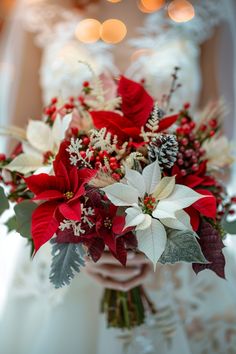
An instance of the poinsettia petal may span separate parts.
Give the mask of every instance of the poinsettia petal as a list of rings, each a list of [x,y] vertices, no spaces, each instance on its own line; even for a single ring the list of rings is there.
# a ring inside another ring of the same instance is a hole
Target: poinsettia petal
[[[160,120],[159,125],[158,132],[160,132],[167,129],[177,121],[178,117],[178,115],[171,115],[173,116],[164,117],[164,118]]]
[[[81,219],[81,204],[77,202],[75,203],[63,203],[59,205],[59,210],[62,215],[67,219],[71,220],[80,221]]]
[[[26,174],[34,171],[43,166],[43,158],[42,156],[32,155],[23,153],[13,159],[9,164],[5,166],[5,168],[11,171],[16,171],[23,174]]]
[[[125,212],[126,212],[126,219],[125,228],[132,227],[136,226],[143,223],[145,219],[145,214],[143,214],[141,209],[138,207],[130,207],[132,208],[127,208]]]
[[[35,120],[36,121],[30,120],[27,129],[26,133],[28,142],[35,148],[40,151],[43,152],[52,151],[53,149],[52,128],[51,130],[50,126],[45,123],[44,122]]]
[[[128,185],[129,185],[138,190],[139,195],[142,199],[144,196],[146,191],[146,187],[145,182],[143,177],[139,172],[126,167],[125,172],[125,177],[127,180]]]
[[[131,186],[123,184],[124,183],[113,183],[115,184],[102,188],[101,190],[105,192],[106,195],[113,204],[117,206],[129,206],[138,202],[139,194],[137,190]]]
[[[209,191],[202,189],[198,189],[197,191],[201,194],[205,196],[205,198],[203,199],[201,199],[196,202],[192,204],[192,207],[196,209],[198,211],[203,215],[210,218],[214,218],[216,217],[217,207],[216,199],[213,194]]]
[[[138,83],[128,79],[121,75],[118,86],[118,93],[122,98],[122,103],[121,107],[122,111],[127,118],[132,121],[135,125],[140,127],[145,125],[150,115],[154,105],[154,102],[151,96],[147,92],[142,85]]]
[[[176,218],[175,213],[173,210],[166,209],[164,206],[164,210],[163,208],[162,210],[159,204],[160,204],[159,202],[154,210],[153,209],[152,216],[157,219],[167,218],[171,218],[175,219]]]
[[[145,181],[146,187],[146,191],[148,194],[152,194],[157,186],[161,179],[161,172],[158,161],[156,160],[155,162],[145,167],[142,174]]]
[[[176,184],[174,190],[169,197],[158,202],[158,208],[162,210],[175,211],[183,209],[191,205],[195,202],[202,198],[204,198],[204,196],[196,192],[190,188],[182,185]]]
[[[138,224],[135,230],[143,230],[148,229],[151,225],[152,221],[152,217],[148,214],[144,214],[144,218],[145,217],[142,223]]]
[[[64,194],[57,190],[56,190],[50,189],[52,190],[47,190],[43,192],[38,194],[37,196],[32,199],[34,200],[53,200],[64,199]]]
[[[69,172],[64,164],[60,161],[55,165],[54,163],[54,170],[57,180],[58,184],[62,187],[59,188],[62,188],[66,191],[70,191],[71,187],[70,179],[69,174]]]
[[[138,249],[144,253],[153,263],[154,267],[154,271],[155,270],[157,261],[158,261],[164,251],[166,246],[167,238],[166,231],[164,227],[158,220],[152,219],[152,223],[150,227],[150,228],[143,230],[138,230],[136,233],[137,238],[138,242]]]
[[[185,209],[185,210],[188,214],[190,217],[190,219],[191,225],[194,231],[197,231],[199,227],[200,221],[200,215],[198,211],[191,206]]]
[[[36,195],[37,195],[46,191],[44,190],[48,190],[53,189],[53,190],[58,189],[57,186],[57,180],[55,176],[50,176],[46,174],[38,174],[40,175],[35,175],[25,178],[25,181],[30,191],[31,191]]]
[[[58,149],[62,140],[65,138],[66,132],[68,129],[72,119],[72,113],[70,113],[63,117],[62,117],[58,114],[55,119],[53,124],[52,131],[52,135],[54,144],[54,148]]]
[[[49,240],[50,240],[56,231],[57,231],[59,224],[55,217],[55,212],[58,206],[58,203],[54,201],[50,202],[46,202],[37,207],[37,209],[33,212],[32,217],[32,236],[34,244],[35,252],[37,252],[40,247]]]
[[[156,199],[161,200],[167,198],[173,191],[175,187],[175,176],[168,177],[167,175],[167,177],[163,177],[156,187],[153,193],[153,195]]]
[[[190,222],[190,218],[188,214],[184,211],[182,210],[180,210],[175,213],[176,219],[170,218],[166,218],[161,219],[161,222],[166,226],[173,229],[180,230],[192,230],[192,227]]]

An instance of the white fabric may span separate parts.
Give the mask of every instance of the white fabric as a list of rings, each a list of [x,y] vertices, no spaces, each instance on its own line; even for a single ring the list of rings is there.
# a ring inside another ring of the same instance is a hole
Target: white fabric
[[[115,354],[123,354],[122,341],[118,339],[116,331],[106,329],[104,319],[98,315],[99,300],[102,290],[82,274],[78,275],[69,288],[55,291],[50,284],[47,277],[50,257],[47,245],[40,251],[33,263],[28,262],[29,250],[23,247],[17,262],[17,270],[11,286],[0,326],[0,347],[3,354],[66,354],[107,354],[111,352]],[[221,280],[207,270],[196,277],[186,263],[171,268],[160,266],[154,279],[150,279],[150,295],[160,311],[166,307],[174,314],[170,317],[170,321],[176,320],[177,327],[172,346],[167,346],[162,335],[160,318],[153,322],[151,317],[146,326],[136,330],[130,340],[129,354],[159,353],[164,354],[236,354],[235,272],[234,254],[228,254],[227,259],[227,273],[228,281]],[[176,109],[185,101],[190,101],[196,108],[201,84],[199,68],[199,44],[210,36],[214,27],[225,15],[222,1],[210,0],[196,1],[196,9],[200,16],[186,24],[179,25],[169,22],[168,31],[151,34],[153,28],[160,29],[162,24],[167,22],[162,11],[149,17],[146,26],[142,31],[146,36],[143,40],[147,48],[152,48],[150,55],[141,57],[127,69],[127,74],[137,80],[146,77],[148,89],[157,97],[169,87],[169,76],[174,66],[181,66],[181,80],[184,85],[176,94],[176,99],[172,104]],[[66,97],[78,93],[81,83],[90,76],[78,63],[78,59],[87,60],[94,65],[97,73],[120,71],[113,65],[112,48],[105,45],[81,45],[74,36],[74,29],[80,18],[72,12],[61,8],[38,5],[27,9],[27,28],[37,33],[37,43],[42,47],[44,52],[41,70],[41,80],[45,102],[58,94]],[[131,43],[137,48],[143,47],[142,36]],[[231,340],[227,345],[226,336],[231,334]]]

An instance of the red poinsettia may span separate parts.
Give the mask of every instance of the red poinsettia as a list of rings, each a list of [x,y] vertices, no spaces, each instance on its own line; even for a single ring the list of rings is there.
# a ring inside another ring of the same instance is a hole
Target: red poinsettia
[[[206,175],[206,160],[200,164],[199,169],[195,174],[190,174],[182,177],[179,167],[175,165],[172,170],[172,175],[176,175],[176,183],[185,185],[195,190],[199,193],[203,195],[208,196],[207,197],[200,199],[189,207],[185,209],[189,215],[191,220],[191,224],[194,230],[197,231],[199,227],[200,219],[200,215],[210,218],[214,219],[216,217],[217,207],[216,198],[207,188],[216,185],[215,179],[211,177]]]
[[[96,173],[96,171],[86,169],[78,170],[75,166],[68,169],[58,157],[54,164],[54,168],[55,176],[50,176],[46,174],[33,175],[25,179],[27,186],[35,195],[34,200],[45,201],[37,207],[32,216],[32,235],[36,251],[54,235],[58,228],[59,224],[63,219],[76,220],[81,220],[81,204],[80,197],[84,195],[85,191],[85,185]]]
[[[111,204],[106,204],[105,206],[101,204],[99,208],[95,209],[95,216],[93,220],[94,226],[89,229],[83,228],[86,232],[80,236],[75,236],[72,229],[66,229],[63,231],[59,230],[57,233],[57,242],[62,243],[82,243],[88,247],[88,251],[92,258],[95,262],[99,260],[106,246],[118,261],[125,266],[127,257],[127,249],[137,247],[137,241],[135,235],[128,229],[124,230],[125,220],[125,216],[117,216],[117,207]]]
[[[126,78],[122,76],[119,81],[118,88],[118,93],[122,100],[121,109],[122,115],[111,111],[95,111],[91,112],[92,119],[94,124],[97,129],[106,128],[111,133],[118,136],[118,137],[121,142],[128,141],[131,137],[134,142],[140,142],[141,140],[140,136],[141,128],[145,126],[149,118],[154,106],[154,102],[151,96],[147,92],[142,85]],[[158,132],[166,129],[176,121],[178,116],[174,114],[174,116],[167,117],[161,120]]]

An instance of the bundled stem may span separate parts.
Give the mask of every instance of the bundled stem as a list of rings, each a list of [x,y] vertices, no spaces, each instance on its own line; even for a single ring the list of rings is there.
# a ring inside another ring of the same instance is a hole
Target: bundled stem
[[[101,305],[101,311],[106,315],[107,319],[107,323],[108,327],[111,327],[123,329],[131,329],[138,326],[142,325],[145,321],[145,314],[146,310],[155,313],[156,311],[153,305],[147,295],[143,287],[139,286],[139,287],[134,288],[127,292],[120,291],[109,289],[105,289]]]

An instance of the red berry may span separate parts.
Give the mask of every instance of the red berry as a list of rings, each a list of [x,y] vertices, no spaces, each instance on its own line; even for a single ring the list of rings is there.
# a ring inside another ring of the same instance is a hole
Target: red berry
[[[189,149],[185,151],[185,156],[189,158],[190,157],[192,156],[193,152],[193,150],[191,149]]]
[[[234,215],[235,214],[235,210],[231,209],[230,209],[228,213],[230,214],[228,215]]]
[[[198,160],[197,156],[195,154],[193,157],[192,155],[191,161],[194,163],[196,163]]]
[[[183,159],[178,159],[177,161],[178,165],[182,166],[184,163]]]
[[[4,154],[0,154],[0,161],[5,161],[6,159],[6,155]]]
[[[115,180],[119,181],[121,178],[121,176],[117,173],[113,173],[112,176]]]
[[[215,131],[213,130],[211,130],[209,134],[210,137],[213,137],[215,135]]]
[[[183,133],[183,129],[180,127],[179,126],[176,130],[176,132],[178,135],[182,135]]]
[[[200,148],[199,151],[200,156],[204,155],[206,151],[202,148]]]
[[[189,134],[191,130],[190,125],[188,124],[184,124],[183,126],[183,130],[184,134]]]
[[[193,121],[191,121],[190,124],[191,129],[194,129],[196,125],[197,124]]]
[[[186,176],[187,175],[187,171],[183,169],[180,171],[182,176]]]
[[[203,132],[206,131],[207,127],[205,124],[203,124],[200,126],[200,130]]]
[[[186,125],[184,124],[188,123],[188,119],[185,117],[184,116],[181,120],[181,125]]]
[[[194,135],[191,131],[188,136],[189,140],[192,141],[195,139],[195,133]]]
[[[84,151],[80,151],[80,154],[83,159],[86,157],[86,152]]]
[[[101,160],[100,156],[96,156],[96,159],[95,159],[97,162],[101,162]]]
[[[101,168],[102,165],[101,162],[97,161],[95,164],[95,168],[97,169]]]
[[[193,164],[192,167],[192,171],[196,172],[196,170],[197,172],[199,168],[198,164]]]
[[[58,101],[59,100],[55,97],[51,99],[51,104],[56,104]]]
[[[117,159],[114,157],[112,157],[109,159],[110,163],[117,163]]]
[[[236,196],[233,196],[231,199],[232,204],[233,203],[236,203]]]
[[[117,163],[111,163],[110,166],[111,169],[114,170],[118,169],[118,167]]]
[[[188,102],[184,104],[184,109],[187,110],[190,108],[190,102],[189,104]]]
[[[194,147],[198,149],[199,148],[201,144],[200,144],[199,140],[195,140],[194,143]]]
[[[212,119],[209,121],[209,125],[213,128],[216,128],[217,127],[217,123],[218,123],[216,119]]]
[[[187,146],[189,142],[187,138],[183,138],[181,141],[182,145]]]
[[[74,98],[72,95],[69,99],[71,103],[73,103],[75,98]]]
[[[84,137],[83,140],[83,144],[87,146],[88,144],[89,146],[90,141],[91,140],[87,137]]]
[[[83,87],[86,87],[84,88],[89,87],[89,83],[90,82],[86,81],[83,83]]]

